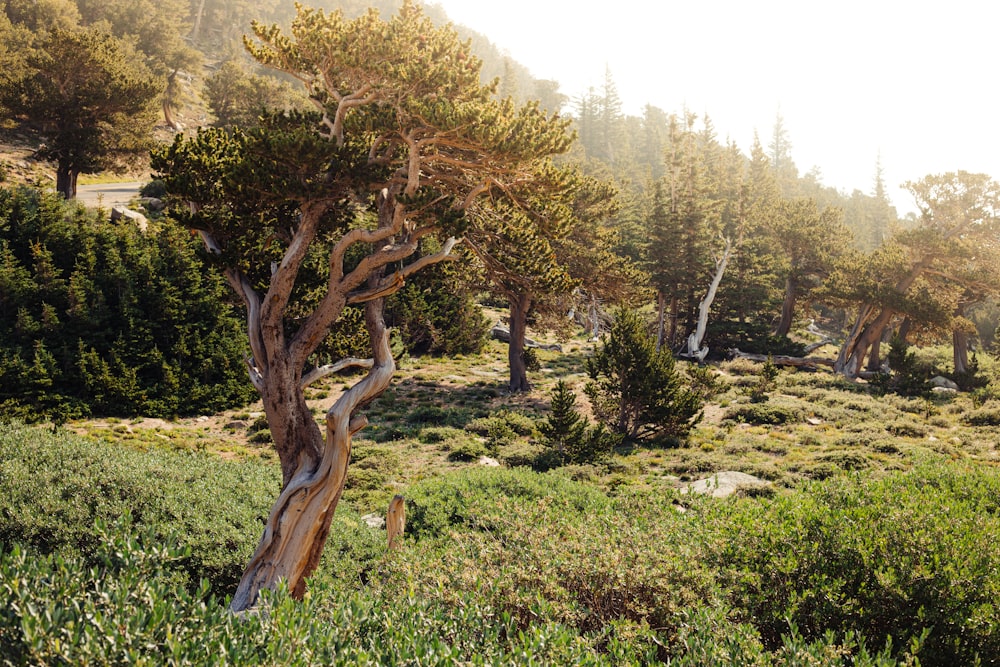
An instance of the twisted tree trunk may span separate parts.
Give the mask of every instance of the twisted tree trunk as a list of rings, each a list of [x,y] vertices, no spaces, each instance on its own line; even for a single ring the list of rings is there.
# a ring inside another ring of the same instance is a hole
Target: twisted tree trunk
[[[784,337],[788,335],[792,325],[798,286],[793,276],[789,275],[786,279],[785,293],[779,322],[774,332],[775,336]]]
[[[279,439],[292,438],[301,446],[297,464],[286,470],[283,457],[283,488],[268,517],[262,538],[245,571],[230,606],[233,612],[245,611],[255,603],[261,590],[274,588],[284,580],[295,598],[304,595],[306,578],[315,570],[327,539],[334,511],[343,491],[350,456],[352,435],[368,424],[364,417],[354,415],[356,410],[382,393],[389,386],[395,367],[382,314],[382,300],[366,303],[364,319],[373,343],[374,363],[367,376],[342,395],[327,412],[325,440],[303,400],[294,395],[302,391],[284,393],[280,399],[268,391],[265,397],[265,410],[278,428],[287,430]]]

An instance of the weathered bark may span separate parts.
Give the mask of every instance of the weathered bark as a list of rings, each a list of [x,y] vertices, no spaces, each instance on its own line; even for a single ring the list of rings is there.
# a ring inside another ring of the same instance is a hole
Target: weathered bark
[[[709,349],[700,347],[707,329],[708,315],[729,260],[732,248],[731,240],[726,239],[724,252],[716,264],[716,272],[712,280],[705,298],[700,302],[698,321],[696,329],[688,338],[687,347],[687,355],[702,361],[708,353]]]
[[[786,279],[785,294],[781,310],[780,320],[775,329],[774,335],[784,337],[788,335],[792,325],[797,292],[798,286],[793,276],[789,275]]]
[[[527,371],[524,357],[527,319],[528,312],[531,305],[531,296],[524,294],[509,297],[510,307],[510,340],[508,348],[508,356],[510,371],[509,388],[512,393],[527,392],[531,390],[531,386],[527,378]]]
[[[884,331],[882,336],[881,336],[873,342],[869,355],[868,361],[867,370],[871,372],[876,372],[881,370],[882,360],[881,361],[880,351],[882,340],[884,336]]]
[[[75,199],[77,192],[77,183],[79,171],[67,164],[57,163],[56,182],[56,190],[63,195],[66,200],[70,200]]]
[[[303,391],[287,391],[287,381],[270,381],[265,386],[265,413],[277,422],[275,427],[287,430],[276,438],[276,442],[294,438],[300,452],[294,466],[286,466],[282,457],[283,488],[268,517],[262,538],[244,573],[230,606],[233,612],[243,611],[254,605],[261,590],[274,588],[282,581],[286,582],[294,597],[300,598],[304,594],[306,578],[315,570],[327,539],[334,511],[343,491],[350,455],[352,435],[367,424],[366,418],[353,416],[356,410],[379,395],[389,386],[395,366],[389,346],[388,333],[382,317],[382,300],[373,300],[365,305],[365,320],[373,345],[373,366],[365,377],[339,398],[327,412],[325,441],[321,435],[302,397]],[[270,368],[269,377],[277,369]]]
[[[863,304],[859,309],[853,326],[840,349],[834,365],[835,372],[843,373],[851,354],[853,353],[856,345],[868,322],[875,314],[875,307],[871,304]]]
[[[849,378],[857,378],[861,369],[864,361],[869,351],[876,341],[880,340],[883,332],[896,312],[890,308],[884,308],[875,318],[871,320],[856,339],[853,347],[850,351],[843,366],[835,369],[842,373]]]
[[[897,334],[896,334],[900,341],[906,343],[912,326],[912,322],[911,318],[907,316],[903,320],[898,329]]]
[[[394,549],[399,548],[402,544],[402,540],[405,529],[405,501],[402,495],[396,494],[390,502],[387,513],[386,524],[388,549]]]
[[[969,366],[968,352],[969,348],[969,335],[963,330],[957,329],[953,331],[953,356],[954,370],[956,374],[967,373]]]

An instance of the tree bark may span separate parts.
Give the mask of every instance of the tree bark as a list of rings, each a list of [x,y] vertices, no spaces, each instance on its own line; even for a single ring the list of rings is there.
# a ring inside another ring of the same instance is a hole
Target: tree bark
[[[531,296],[524,294],[509,297],[510,307],[510,342],[508,348],[508,357],[510,369],[509,389],[512,393],[527,392],[532,389],[527,377],[526,365],[524,357],[527,317],[531,304]]]
[[[700,348],[707,328],[708,315],[729,260],[732,248],[731,240],[726,239],[724,251],[716,266],[716,272],[712,280],[706,295],[699,305],[699,312],[696,330],[689,336],[687,346],[687,354],[702,361],[708,353],[708,348]]]
[[[196,41],[198,38],[205,6],[207,0],[200,0],[195,16],[194,24],[190,35],[191,39]]]
[[[63,195],[66,200],[70,200],[75,199],[77,192],[77,181],[79,172],[70,166],[61,163],[57,165],[57,175],[56,190]]]
[[[848,355],[844,364],[838,371],[843,373],[848,378],[857,378],[866,356],[876,341],[880,339],[895,312],[892,308],[884,308],[874,319],[870,321],[857,338],[853,347]]]
[[[665,296],[661,290],[657,290],[657,310],[658,314],[657,321],[657,340],[656,349],[659,353],[663,346],[665,341],[665,320],[666,300]]]
[[[884,337],[884,331],[882,336],[881,336],[873,342],[869,355],[867,370],[871,372],[876,372],[881,370],[881,365],[882,365],[880,353],[881,344]]]
[[[782,306],[780,320],[774,332],[774,336],[786,337],[791,329],[796,301],[797,284],[793,276],[789,275],[786,279],[785,294]]]
[[[402,495],[397,494],[393,498],[390,503],[388,508],[386,521],[387,537],[387,545],[390,550],[399,548],[402,544],[402,540],[405,529],[405,501]]]
[[[395,367],[382,314],[382,300],[378,299],[365,304],[366,326],[373,343],[374,363],[366,376],[338,399],[326,413],[326,436],[324,440],[304,400],[302,390],[288,392],[287,387],[299,378],[291,367],[279,374],[273,364],[269,369],[269,377],[284,376],[265,384],[265,410],[270,424],[285,430],[274,440],[299,447],[299,455],[292,465],[286,466],[286,458],[282,456],[283,488],[269,515],[261,540],[244,573],[230,606],[233,612],[244,611],[255,604],[261,590],[273,589],[284,580],[294,597],[301,598],[305,591],[306,578],[316,569],[328,535],[334,511],[343,491],[350,455],[352,435],[367,424],[366,418],[353,416],[356,410],[379,395],[389,386]]]
[[[968,356],[969,342],[968,334],[964,330],[957,329],[953,331],[953,351],[954,373],[959,374],[968,372],[969,364]]]

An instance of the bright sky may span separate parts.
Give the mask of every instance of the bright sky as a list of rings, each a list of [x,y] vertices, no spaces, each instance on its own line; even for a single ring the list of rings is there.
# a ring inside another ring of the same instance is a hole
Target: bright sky
[[[889,194],[901,214],[914,209],[910,195],[897,186],[927,175],[959,170],[985,173],[1000,180],[1000,99],[997,70],[1000,65],[1000,4],[982,0],[837,0],[606,0],[430,0],[444,7],[450,18],[481,33],[540,78],[559,81],[561,92],[572,97],[601,86],[608,65],[628,114],[639,115],[647,102],[672,113],[685,109],[711,116],[720,140],[731,139],[748,154],[755,129],[766,147],[780,112],[800,174],[818,165],[823,183],[849,193],[855,189],[871,193],[879,154]]]

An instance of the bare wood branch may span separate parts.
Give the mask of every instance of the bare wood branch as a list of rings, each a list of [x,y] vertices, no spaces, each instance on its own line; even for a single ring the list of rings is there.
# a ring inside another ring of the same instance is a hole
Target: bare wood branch
[[[438,263],[447,259],[452,249],[459,241],[453,237],[446,241],[441,251],[433,254],[424,256],[400,270],[384,278],[376,285],[364,290],[350,293],[346,301],[350,304],[358,304],[391,295],[403,287],[406,278],[429,265]],[[382,266],[395,260],[389,260],[380,264]]]
[[[299,385],[304,389],[319,380],[349,368],[371,368],[374,363],[372,359],[346,358],[335,363],[317,367],[305,375],[304,375]]]
[[[402,540],[405,529],[405,501],[402,495],[397,494],[392,499],[388,507],[386,522],[388,549],[399,549],[402,545]]]
[[[716,262],[716,270],[706,295],[699,305],[699,316],[696,329],[689,337],[687,343],[687,355],[702,361],[707,356],[708,348],[700,348],[706,331],[709,311],[729,261],[732,249],[732,241],[726,237],[723,255]]]
[[[772,355],[772,356],[742,352],[737,349],[733,349],[729,352],[735,357],[754,361],[763,362],[770,360],[773,364],[781,366],[798,366],[796,367],[821,365],[833,368],[835,364],[835,360],[826,358],[814,357],[796,357],[784,355]]]

